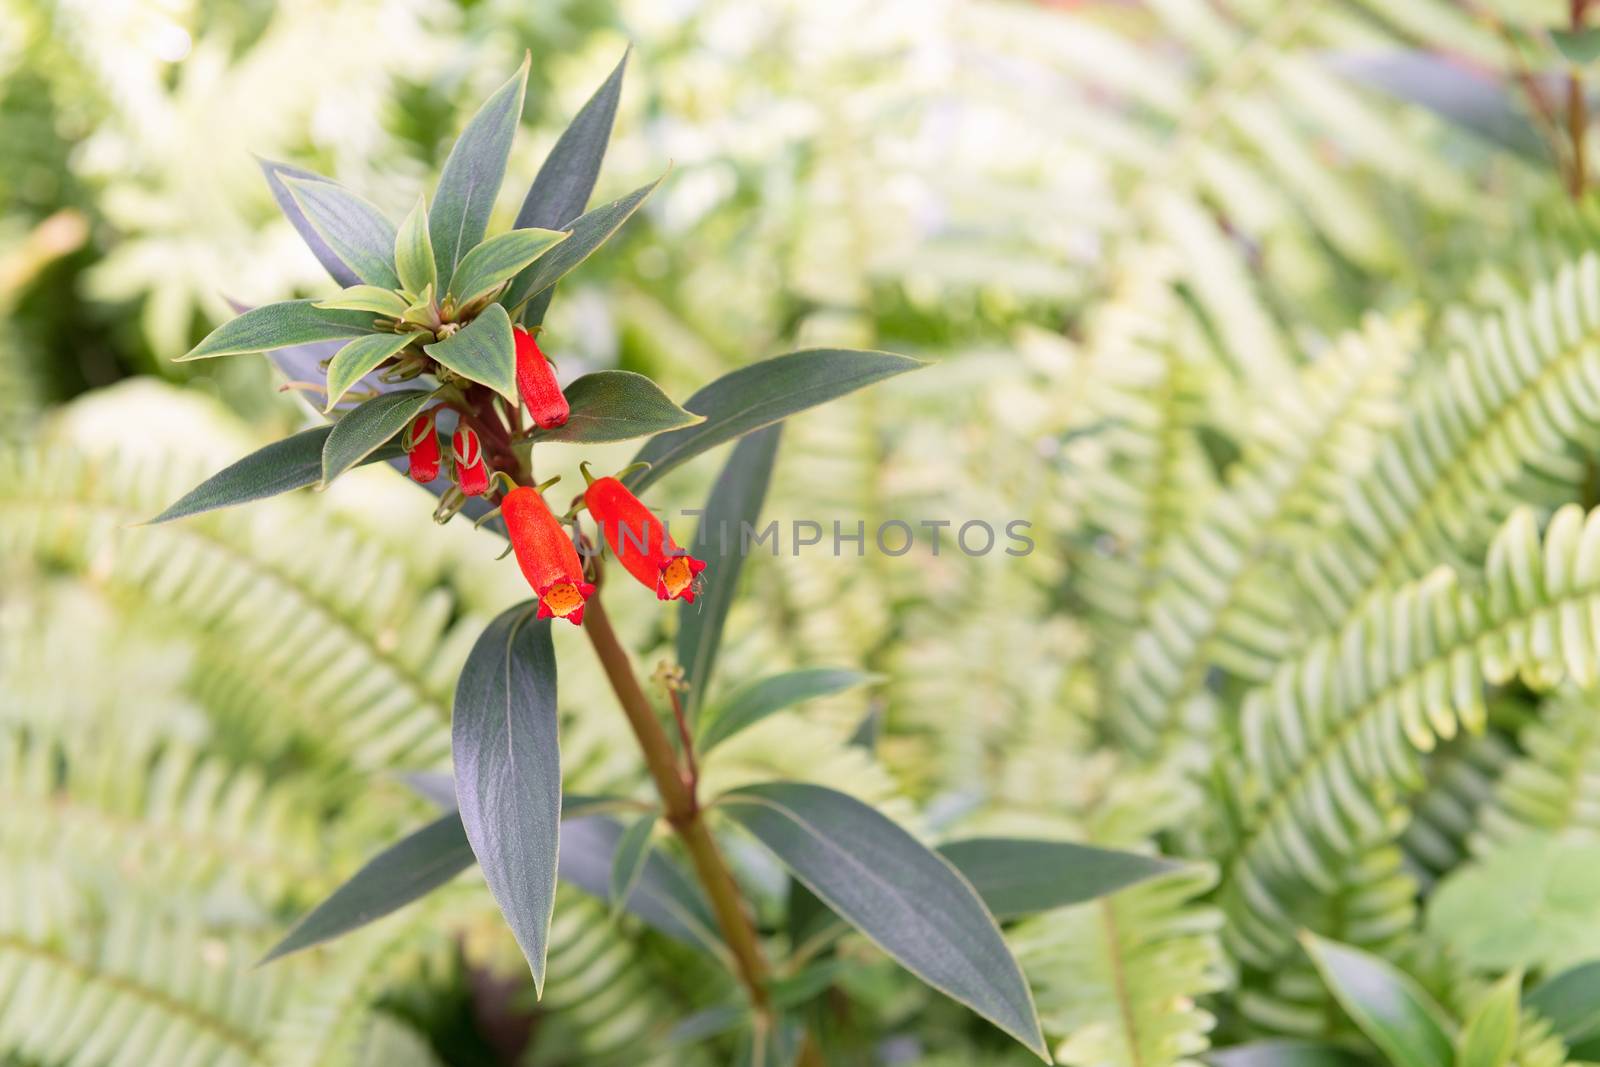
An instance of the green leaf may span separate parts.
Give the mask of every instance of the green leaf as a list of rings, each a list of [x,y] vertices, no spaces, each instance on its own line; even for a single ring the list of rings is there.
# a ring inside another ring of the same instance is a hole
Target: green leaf
[[[513,404],[518,403],[515,375],[515,349],[510,318],[499,304],[491,304],[469,324],[443,340],[424,346],[424,351],[438,362],[461,376],[490,387]]]
[[[350,265],[361,281],[392,290],[400,285],[394,267],[395,227],[376,206],[339,184],[324,180],[314,181],[290,177],[284,180],[291,194],[313,226],[342,261]]]
[[[450,293],[456,307],[460,307],[489,292],[569,238],[569,233],[544,229],[524,228],[502,233],[481,243],[465,254],[458,265],[450,285]]]
[[[261,352],[296,345],[325,341],[342,340],[375,332],[375,321],[370,313],[317,308],[312,300],[293,300],[256,307],[246,311],[213,330],[194,348],[175,361],[180,362],[231,355]]]
[[[419,195],[417,202],[397,231],[394,254],[397,274],[405,291],[418,296],[437,282],[437,270],[430,236],[427,205],[424,197]]]
[[[561,228],[583,213],[594,188],[612,130],[629,53],[625,54],[604,82],[581,109],[561,135],[534,179],[516,218],[515,227]]]
[[[676,652],[688,683],[685,704],[691,723],[696,717],[712,677],[724,625],[733,602],[745,554],[742,550],[743,527],[756,525],[766,495],[780,440],[781,425],[773,425],[740,440],[715,482],[690,551],[708,563],[704,591],[694,604],[680,604]]]
[[[444,885],[475,862],[458,814],[451,813],[412,833],[370,860],[323,902],[303,918],[290,933],[261,959],[262,964],[339,936],[386,915]]]
[[[696,423],[699,418],[678,406],[649,378],[630,371],[606,370],[583,375],[565,389],[570,411],[568,421],[559,428],[535,431],[534,440],[574,443],[603,443],[632,439]]]
[[[641,492],[679,465],[716,446],[776,422],[794,414],[907,371],[926,366],[924,361],[884,352],[834,349],[814,349],[783,355],[735,370],[699,390],[683,406],[706,419],[701,424],[659,435],[646,444],[635,457],[635,462],[651,462],[652,466],[625,479],[635,493]]]
[[[743,787],[722,795],[716,806],[768,847],[800,881],[847,921],[923,981],[976,1011],[1048,1062],[1049,1058],[1029,989],[994,920],[973,889],[948,862],[873,808],[845,794],[812,784],[777,782]]]
[[[404,314],[410,303],[395,290],[363,284],[346,288],[336,297],[314,302],[317,308],[365,311],[390,318],[398,319]]]
[[[156,524],[268,497],[313,485],[321,478],[323,448],[334,427],[324,426],[303,431],[264,447],[222,470],[186,494],[149,522]],[[388,459],[401,454],[399,446],[378,449],[360,462],[367,463]]]
[[[1013,918],[1092,900],[1153,877],[1175,871],[1182,865],[1160,858],[1060,841],[995,837],[952,841],[939,846],[938,851],[967,878],[992,913],[999,918]]]
[[[556,698],[556,665],[548,620],[534,620],[532,604],[523,603],[504,612],[488,626],[469,655],[456,689],[451,732],[454,769],[460,816],[491,892],[530,966],[537,995],[542,995],[548,937],[556,884],[561,797]]]
[[[349,389],[365,376],[408,345],[417,335],[408,334],[375,334],[355,339],[341,348],[330,361],[327,373],[328,397],[324,412],[330,412]]]
[[[1350,946],[1318,937],[1308,932],[1301,935],[1302,942],[1332,993],[1363,1033],[1385,1054],[1395,1067],[1439,1067],[1452,1061],[1454,1052],[1443,1013],[1411,979],[1380,958]]]
[[[1555,28],[1549,30],[1551,38],[1565,59],[1574,66],[1583,67],[1592,64],[1600,57],[1600,27],[1591,27],[1578,30]]]
[[[680,942],[720,956],[726,954],[709,909],[697,886],[655,848],[648,849],[642,872],[623,908],[655,929]],[[560,879],[603,901],[609,901],[611,873],[624,829],[616,820],[603,816],[570,819],[564,823],[559,860]]]
[[[704,753],[741,731],[773,714],[805,701],[815,699],[879,680],[880,676],[845,669],[813,668],[785,673],[761,680],[738,691],[719,704],[702,712],[697,742],[699,750]]]
[[[1522,975],[1519,970],[1507,974],[1485,993],[1467,1019],[1459,1039],[1456,1067],[1507,1067],[1515,1050],[1519,1025],[1520,1010],[1519,1005]]]
[[[498,302],[515,310],[541,292],[548,289],[581,263],[607,240],[638,208],[665,178],[659,179],[636,190],[625,197],[589,211],[565,227],[571,234],[570,238],[517,276]],[[522,321],[529,326],[538,325],[542,318],[542,309],[538,318],[523,314]]]
[[[1600,960],[1584,963],[1558,974],[1539,985],[1524,998],[1525,1005],[1548,1021],[1569,1047],[1582,1044],[1600,1036]]]
[[[437,290],[448,291],[456,265],[466,253],[484,239],[488,220],[505,172],[510,149],[522,112],[530,59],[528,55],[513,76],[490,97],[469,122],[447,157],[429,214],[429,227],[434,251]]]
[[[608,888],[609,900],[614,912],[623,910],[642,876],[646,861],[651,853],[650,843],[657,819],[656,813],[652,812],[637,819],[628,825],[618,843],[613,859]]]
[[[287,219],[297,231],[318,260],[341,287],[355,286],[360,280],[353,268],[338,256],[312,225],[284,182],[285,177],[336,184],[332,180],[305,170],[276,162],[257,158],[273,197]]]
[[[1372,1067],[1369,1061],[1337,1045],[1307,1041],[1285,1040],[1269,1040],[1214,1051],[1206,1055],[1206,1062],[1213,1067]]]
[[[365,402],[344,415],[332,428],[323,449],[321,485],[325,486],[393,439],[422,409],[432,398],[432,392],[424,390],[403,390],[385,394]]]

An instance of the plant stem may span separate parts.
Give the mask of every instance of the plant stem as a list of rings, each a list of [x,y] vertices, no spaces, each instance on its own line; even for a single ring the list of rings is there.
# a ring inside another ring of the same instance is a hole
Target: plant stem
[[[731,950],[739,977],[755,1009],[764,1016],[771,1013],[767,986],[769,970],[752,921],[746,910],[740,892],[703,817],[697,799],[680,773],[674,748],[641,687],[628,656],[618,640],[598,595],[589,598],[585,610],[584,628],[637,739],[664,806],[666,818],[679,835],[712,906],[725,941]]]

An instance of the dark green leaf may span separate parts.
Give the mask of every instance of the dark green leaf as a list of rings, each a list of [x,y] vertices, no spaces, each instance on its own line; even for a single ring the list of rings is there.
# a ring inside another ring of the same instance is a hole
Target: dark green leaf
[[[680,604],[676,652],[689,686],[685,695],[686,711],[693,723],[710,684],[724,626],[735,595],[745,553],[741,550],[744,526],[755,528],[765,498],[780,441],[781,425],[773,425],[748,436],[736,446],[714,485],[689,552],[708,563],[704,591],[695,603]]]
[[[331,182],[332,180],[302,169],[263,159],[258,159],[274,199],[285,216],[297,231],[318,260],[341,287],[357,285],[361,281],[355,271],[337,255],[312,225],[284,182],[285,177],[311,181]]]
[[[303,431],[269,445],[245,457],[209,478],[149,522],[160,523],[264,498],[317,484],[321,476],[323,448],[333,428],[325,426]],[[363,464],[388,459],[401,453],[398,447],[380,449],[364,458]]]
[[[394,254],[397,274],[404,290],[418,297],[427,289],[437,283],[435,259],[428,224],[427,206],[424,198],[419,195],[417,202],[397,231]]]
[[[948,862],[873,808],[845,794],[811,784],[783,782],[742,787],[721,796],[716,806],[757,838],[826,904],[919,978],[974,1010],[1047,1061],[1048,1056],[1029,989],[994,920],[974,890]]]
[[[1095,899],[1141,881],[1180,869],[1181,865],[1159,858],[1060,841],[995,837],[946,842],[937,849],[970,881],[994,916],[1012,918]]]
[[[1554,976],[1530,992],[1524,1000],[1525,1005],[1550,1022],[1562,1039],[1570,1046],[1578,1045],[1600,1036],[1600,960],[1579,965]]]
[[[885,379],[927,365],[918,359],[883,352],[816,348],[777,357],[737,369],[699,390],[683,406],[706,419],[698,425],[665,433],[647,442],[634,459],[651,463],[652,467],[629,476],[626,481],[635,493],[640,492],[683,463],[712,448],[797,413]]]
[[[1369,1061],[1337,1045],[1307,1041],[1273,1040],[1253,1043],[1214,1051],[1206,1055],[1206,1062],[1214,1067],[1372,1067]]]
[[[285,178],[284,183],[312,225],[343,262],[348,263],[363,282],[388,289],[398,288],[399,280],[394,268],[395,226],[376,206],[341,185],[327,180],[306,180]]]
[[[569,238],[566,232],[533,228],[518,228],[490,238],[473,248],[462,257],[450,285],[450,294],[456,306],[462,306],[487,293]]]
[[[518,403],[515,375],[515,348],[510,320],[503,307],[493,304],[465,327],[441,341],[424,346],[424,351],[441,364],[462,376],[490,387],[512,403]]]
[[[556,665],[548,620],[535,620],[530,603],[508,609],[490,624],[471,651],[457,686],[452,721],[452,752],[460,817],[490,889],[529,964],[537,993],[542,995],[548,934],[556,885],[561,798],[556,699]]]
[[[627,440],[695,423],[699,418],[678,406],[649,378],[629,371],[605,370],[584,375],[570,384],[565,391],[570,409],[568,421],[556,429],[536,431],[535,440],[577,443],[600,443]]]
[[[698,888],[657,849],[651,848],[639,879],[623,908],[655,929],[685,944],[720,955],[725,952],[717,934],[714,920]],[[610,876],[624,827],[610,817],[596,816],[568,820],[563,828],[559,865],[560,878],[604,902],[610,899]]]
[[[391,441],[421,410],[432,399],[432,393],[424,390],[405,390],[386,394],[365,402],[345,415],[335,424],[324,445],[322,456],[322,485],[327,485],[341,474],[360,463],[375,451]]]
[[[509,308],[517,309],[532,297],[549,288],[581,263],[615,232],[659,185],[662,179],[658,179],[623,198],[587,212],[564,228],[571,233],[571,237],[518,275],[498,301]],[[522,320],[528,326],[538,325],[540,320],[523,315]]]
[[[847,669],[813,668],[790,672],[767,678],[741,689],[716,706],[704,712],[698,738],[698,748],[705,753],[735,734],[775,713],[805,701],[833,694],[876,680],[877,676]]]
[[[1443,1013],[1416,983],[1380,958],[1350,946],[1304,933],[1301,939],[1331,992],[1363,1033],[1392,1061],[1394,1067],[1436,1067],[1453,1062],[1454,1052]]]
[[[330,362],[327,373],[327,401],[324,409],[325,413],[331,411],[348,390],[364,377],[409,344],[416,335],[383,333],[369,335],[353,340],[341,348]]]
[[[262,959],[263,963],[331,939],[384,916],[446,884],[458,874],[473,865],[474,858],[459,817],[450,813],[412,833],[370,860],[328,898],[307,915]]]
[[[516,227],[562,228],[583,213],[594,188],[612,130],[628,56],[627,51],[605,81],[576,115],[555,144],[530,187],[515,222]]]
[[[530,57],[526,57],[516,73],[486,101],[465,128],[446,161],[429,215],[429,225],[436,265],[437,291],[447,291],[457,262],[484,239],[488,220],[505,172],[512,143],[522,112]]]
[[[608,890],[610,903],[615,912],[625,908],[642,875],[645,863],[651,852],[651,838],[658,816],[653,812],[637,819],[628,825],[619,841],[613,861]]]
[[[179,362],[230,355],[261,352],[296,345],[335,340],[343,340],[375,332],[375,319],[371,313],[316,308],[311,300],[293,300],[256,307],[246,311],[215,329],[193,349],[175,361]]]

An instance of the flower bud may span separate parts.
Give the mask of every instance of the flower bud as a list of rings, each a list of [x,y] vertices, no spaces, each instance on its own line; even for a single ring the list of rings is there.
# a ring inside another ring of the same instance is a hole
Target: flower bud
[[[516,374],[520,394],[538,428],[549,430],[564,425],[568,420],[570,412],[569,405],[557,381],[553,368],[538,347],[533,335],[519,327],[514,330]]]
[[[417,415],[407,428],[403,437],[403,446],[409,458],[409,476],[418,483],[426,484],[438,478],[441,458],[441,452],[435,428],[435,413],[432,408]]]
[[[674,543],[661,521],[615,477],[595,479],[586,490],[585,503],[619,562],[641,583],[655,590],[660,600],[681,598],[692,603],[696,595],[697,579],[706,566],[704,562],[691,557]]]
[[[569,534],[550,510],[542,495],[535,489],[523,486],[512,489],[501,502],[501,516],[523,575],[539,600],[538,618],[560,617],[581,625],[586,600],[596,588],[584,579],[582,564]]]
[[[466,426],[455,430],[452,443],[457,485],[466,496],[478,496],[485,493],[489,486],[489,475],[483,457],[480,441],[475,431]]]

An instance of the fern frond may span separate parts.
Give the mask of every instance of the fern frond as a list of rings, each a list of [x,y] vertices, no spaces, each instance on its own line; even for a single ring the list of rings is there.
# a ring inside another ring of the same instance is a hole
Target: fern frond
[[[1600,835],[1600,714],[1594,693],[1568,688],[1543,702],[1541,716],[1527,725],[1517,738],[1522,753],[1510,763],[1477,821],[1478,832],[1470,842],[1474,854],[1483,855],[1526,836],[1529,832],[1576,833],[1581,836]]]

